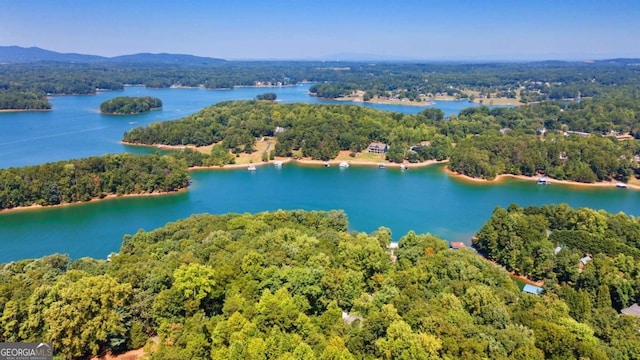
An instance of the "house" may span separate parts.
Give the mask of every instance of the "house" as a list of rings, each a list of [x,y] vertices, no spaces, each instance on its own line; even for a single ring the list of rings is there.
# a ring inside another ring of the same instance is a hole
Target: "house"
[[[453,250],[458,250],[466,247],[466,245],[464,243],[460,242],[450,242],[450,248]]]
[[[587,255],[584,256],[584,257],[580,259],[580,261],[578,265],[578,272],[582,272],[587,264],[589,262],[592,260],[591,256]]]
[[[557,246],[554,250],[554,255],[557,255],[562,249],[562,247],[561,246]]]
[[[636,303],[629,307],[621,310],[621,313],[625,315],[640,317],[640,306]]]
[[[588,255],[586,255],[586,256],[580,259],[580,263],[582,266],[586,266],[588,262],[592,260],[592,258]]]
[[[367,149],[370,153],[383,154],[387,152],[388,150],[388,145],[384,143],[378,142],[372,142],[368,147]]]
[[[590,133],[586,132],[574,131],[566,131],[564,135],[566,136],[571,135],[586,136],[590,136]]]
[[[526,284],[523,288],[523,292],[531,294],[538,295],[542,293],[544,291],[543,288],[528,284]]]
[[[620,135],[616,136],[617,140],[622,141],[629,140],[633,140],[634,138],[633,136],[629,134],[624,134],[626,135]]]
[[[285,128],[278,126],[277,126],[274,131],[274,134],[283,133],[285,130]]]

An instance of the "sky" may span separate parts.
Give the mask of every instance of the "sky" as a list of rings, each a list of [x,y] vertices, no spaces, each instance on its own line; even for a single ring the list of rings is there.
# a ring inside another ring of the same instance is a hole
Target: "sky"
[[[193,0],[189,1],[167,0],[106,0],[102,1],[38,0],[0,0],[0,45],[34,46],[55,51],[110,56],[147,52],[156,53],[179,53],[236,60],[251,59],[365,60],[370,59],[418,60],[582,60],[624,57],[640,57],[640,0],[474,0],[386,0],[273,0]]]

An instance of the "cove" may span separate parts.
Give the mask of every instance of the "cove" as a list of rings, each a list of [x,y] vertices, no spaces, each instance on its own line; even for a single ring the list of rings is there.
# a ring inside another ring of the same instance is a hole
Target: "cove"
[[[161,196],[122,198],[56,208],[0,213],[0,263],[55,253],[67,253],[73,258],[85,256],[104,258],[110,253],[118,251],[124,234],[132,234],[140,229],[151,230],[172,221],[198,213],[256,212],[281,209],[325,210],[342,209],[347,213],[351,230],[370,232],[381,226],[390,227],[396,240],[411,230],[421,233],[429,232],[448,240],[469,242],[470,238],[490,216],[495,207],[517,203],[524,206],[566,202],[573,207],[590,207],[616,213],[620,211],[636,216],[640,215],[640,192],[611,188],[582,188],[560,185],[539,186],[533,182],[510,179],[497,183],[476,183],[449,176],[443,171],[443,165],[405,171],[353,166],[347,169],[305,166],[289,163],[280,169],[270,166],[258,167],[254,173],[244,169],[226,170],[203,170],[190,172],[193,182],[188,191]]]

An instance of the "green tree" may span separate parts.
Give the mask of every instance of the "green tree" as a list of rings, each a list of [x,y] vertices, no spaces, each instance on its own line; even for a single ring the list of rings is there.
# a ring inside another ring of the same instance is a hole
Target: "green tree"
[[[86,276],[61,288],[52,303],[44,312],[44,320],[48,328],[46,334],[47,340],[53,342],[57,353],[68,358],[95,355],[104,349],[123,342],[127,337],[127,315],[126,311],[131,295],[131,284],[121,284],[109,275],[98,276]]]

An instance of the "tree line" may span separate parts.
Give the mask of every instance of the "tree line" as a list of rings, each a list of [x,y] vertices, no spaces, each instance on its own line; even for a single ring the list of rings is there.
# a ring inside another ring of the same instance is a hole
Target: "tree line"
[[[38,259],[13,262],[0,267],[0,341],[52,341],[57,356],[68,358],[86,357],[107,351],[118,352],[143,346],[153,334],[161,338],[151,357],[158,359],[261,359],[267,357],[306,359],[447,359],[454,358],[539,359],[550,358],[633,359],[640,349],[639,320],[617,314],[605,301],[593,309],[589,319],[576,315],[571,301],[550,291],[541,296],[523,294],[505,271],[491,264],[470,250],[450,251],[447,243],[432,235],[405,234],[393,258],[388,247],[392,234],[384,227],[370,234],[349,232],[346,217],[342,212],[279,211],[256,214],[195,215],[153,231],[124,236],[120,252],[105,260],[83,258],[71,261],[67,255],[53,255]]]
[[[108,195],[145,194],[157,192],[169,192],[184,188],[188,185],[187,165],[185,160],[188,154],[178,155],[181,159],[175,156],[157,154],[153,155],[134,155],[124,154],[97,156],[81,159],[70,160],[16,168],[0,169],[0,209],[7,209],[37,205],[46,206],[90,200],[96,198],[102,198]]]
[[[100,105],[100,112],[108,114],[136,114],[162,108],[162,101],[158,98],[149,96],[143,97],[132,97],[124,96],[122,97],[116,97],[103,102]]]
[[[27,91],[23,92],[12,90],[6,90],[4,91],[0,90],[0,110],[47,110],[51,109],[51,105],[44,92],[38,91]]]
[[[151,64],[139,63],[93,64],[44,62],[24,64],[6,64],[0,67],[0,90],[12,90],[25,97],[31,92],[50,94],[92,94],[98,89],[119,90],[126,84],[142,85],[153,88],[166,88],[172,86],[205,87],[211,89],[228,89],[237,86],[252,86],[258,83],[277,85],[285,85],[309,82],[319,83],[311,90],[319,96],[332,98],[347,95],[356,90],[364,91],[367,97],[393,95],[416,100],[422,95],[444,94],[466,99],[471,91],[486,95],[496,94],[512,98],[518,90],[524,103],[550,100],[582,98],[603,95],[614,89],[625,88],[637,89],[640,85],[637,66],[621,61],[598,62],[591,64],[572,62],[547,62],[500,64],[418,64],[319,62],[263,62],[234,62],[230,61],[206,65],[182,64]]]

